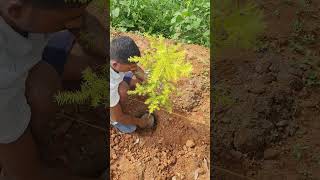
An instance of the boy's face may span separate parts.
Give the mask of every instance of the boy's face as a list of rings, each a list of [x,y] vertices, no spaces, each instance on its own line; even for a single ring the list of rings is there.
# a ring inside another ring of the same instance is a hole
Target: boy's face
[[[136,71],[137,69],[137,64],[133,63],[127,64],[120,63],[114,60],[111,60],[111,67],[115,70],[119,72],[120,72]]]
[[[34,6],[29,3],[22,4],[21,2],[15,1],[8,1],[10,2],[6,8],[4,8],[4,12],[2,12],[2,16],[7,20],[10,25],[18,31],[24,31],[34,33],[48,33],[55,32],[66,29],[77,29],[81,27],[83,19],[82,17],[85,12],[86,5],[82,7],[76,8],[50,9],[42,9]]]

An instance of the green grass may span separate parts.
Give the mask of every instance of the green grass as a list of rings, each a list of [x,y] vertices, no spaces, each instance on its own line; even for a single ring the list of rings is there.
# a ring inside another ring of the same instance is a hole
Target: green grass
[[[156,34],[160,34],[167,38],[178,40],[183,42],[203,45],[209,47],[210,43],[210,0],[199,0],[195,1],[189,0],[164,0],[160,1],[152,0],[111,0],[111,11],[110,15],[111,19],[111,26],[121,31],[138,31],[142,33]]]
[[[221,49],[229,48],[232,47],[249,49],[253,48],[256,43],[258,37],[264,30],[266,26],[263,20],[264,15],[262,10],[258,8],[257,4],[248,0],[248,3],[240,4],[233,0],[226,0],[222,1],[218,0],[213,0],[213,22],[212,20],[213,27],[213,51],[216,53]]]

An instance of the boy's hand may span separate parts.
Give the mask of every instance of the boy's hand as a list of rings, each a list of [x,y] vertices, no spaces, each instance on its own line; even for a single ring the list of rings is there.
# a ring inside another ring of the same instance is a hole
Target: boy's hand
[[[141,124],[138,126],[141,128],[152,128],[154,126],[155,122],[155,118],[153,114],[151,114],[147,113],[143,115],[140,120],[141,120]]]
[[[136,77],[136,78],[142,82],[143,82],[147,80],[147,76],[143,70],[138,66],[137,67],[135,71],[133,71],[133,73]]]

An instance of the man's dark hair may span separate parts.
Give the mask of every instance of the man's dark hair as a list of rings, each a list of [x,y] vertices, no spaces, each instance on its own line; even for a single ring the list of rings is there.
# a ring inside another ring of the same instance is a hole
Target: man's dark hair
[[[127,64],[129,63],[128,59],[131,57],[137,56],[141,56],[140,53],[140,51],[138,47],[134,41],[130,37],[126,36],[121,36],[112,40],[110,47],[110,60],[114,60],[119,62],[122,63]]]
[[[30,3],[35,6],[38,7],[51,9],[58,8],[75,8],[83,6],[88,4],[93,0],[21,0],[26,3]]]

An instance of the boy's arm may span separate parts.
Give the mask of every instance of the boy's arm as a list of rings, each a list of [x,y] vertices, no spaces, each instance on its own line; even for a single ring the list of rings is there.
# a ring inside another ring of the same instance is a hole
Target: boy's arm
[[[118,103],[116,106],[112,107],[110,107],[110,113],[111,119],[120,123],[127,125],[136,125],[140,127],[144,127],[146,121],[141,120],[132,116],[128,115],[124,113],[123,112],[120,104]]]

